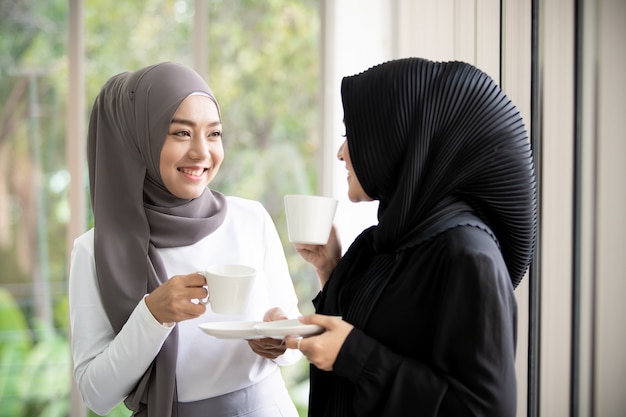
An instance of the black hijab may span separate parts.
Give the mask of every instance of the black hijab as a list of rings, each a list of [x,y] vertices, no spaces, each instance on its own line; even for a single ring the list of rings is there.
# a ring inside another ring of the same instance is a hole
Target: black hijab
[[[160,175],[160,154],[172,118],[182,101],[191,94],[204,94],[217,104],[212,91],[196,72],[179,64],[162,63],[112,77],[103,87],[95,101],[89,124],[87,145],[91,199],[95,229],[95,256],[96,270],[102,302],[115,333],[119,332],[142,297],[169,279],[155,248],[190,245],[210,234],[220,226],[226,216],[226,200],[221,194],[207,189],[198,199],[186,200],[175,197],[165,187]],[[148,416],[175,416],[177,400],[175,374],[177,346],[177,328],[175,327],[152,364],[125,402],[135,415]]]
[[[372,230],[374,252],[387,253],[409,246],[457,225],[449,220],[468,205],[481,217],[493,232],[501,248],[513,286],[518,285],[531,261],[536,231],[536,193],[532,153],[526,129],[518,109],[490,77],[470,64],[459,62],[437,63],[418,58],[406,58],[383,63],[357,75],[344,78],[341,86],[346,132],[351,160],[356,174],[365,192],[379,202],[378,225]]]
[[[406,58],[380,64],[356,75],[344,78],[341,86],[347,142],[353,169],[364,191],[379,203],[378,224],[367,229],[357,237],[332,273],[324,289],[314,301],[317,313],[337,315],[359,328],[364,329],[377,300],[409,249],[425,242],[449,229],[467,225],[478,227],[488,232],[500,246],[513,286],[520,282],[531,260],[535,238],[536,220],[535,182],[531,149],[526,130],[518,110],[490,77],[469,64],[458,62],[437,63],[417,58]],[[320,413],[330,410],[337,416],[355,415],[351,403],[353,387],[346,379],[333,377],[311,365],[311,408],[322,407]],[[314,391],[322,385],[331,391],[330,398]],[[351,291],[341,292],[352,281]]]

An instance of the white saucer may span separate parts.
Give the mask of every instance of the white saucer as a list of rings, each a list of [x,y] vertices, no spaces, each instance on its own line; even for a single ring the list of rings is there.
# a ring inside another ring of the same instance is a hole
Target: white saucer
[[[301,323],[298,319],[291,319],[287,320],[279,320],[267,322],[261,322],[253,326],[257,332],[267,337],[270,337],[276,339],[282,339],[287,336],[298,337],[312,336],[323,332],[323,328],[317,325]]]
[[[199,324],[199,327],[206,333],[212,336],[222,339],[257,339],[265,337],[257,332],[254,326],[263,322],[255,321],[229,321],[227,322],[210,322]]]

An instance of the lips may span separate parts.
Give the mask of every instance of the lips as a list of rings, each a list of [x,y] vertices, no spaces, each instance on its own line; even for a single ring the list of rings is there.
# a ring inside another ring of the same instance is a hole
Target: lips
[[[186,175],[192,176],[195,177],[200,177],[209,169],[199,167],[187,168],[183,167],[185,168],[178,168],[178,171]]]

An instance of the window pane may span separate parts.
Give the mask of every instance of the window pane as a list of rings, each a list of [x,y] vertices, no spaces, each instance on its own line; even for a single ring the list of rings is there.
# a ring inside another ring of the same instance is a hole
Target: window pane
[[[66,336],[67,320],[66,280],[67,276],[65,234],[69,214],[66,196],[69,177],[65,165],[65,96],[67,75],[65,58],[67,5],[65,1],[24,1],[2,2],[0,14],[0,194],[0,389],[1,415],[24,416],[67,412],[71,378],[69,349]]]
[[[312,268],[304,263],[288,241],[283,203],[284,194],[317,193],[317,156],[320,137],[318,96],[319,86],[319,37],[320,25],[316,1],[209,1],[207,24],[208,81],[219,101],[223,118],[225,159],[213,186],[226,194],[235,195],[262,201],[274,220],[283,242],[292,277],[301,302],[301,310],[304,314],[312,312],[311,300],[319,285]],[[288,388],[302,415],[306,415],[308,400],[308,362],[302,360],[297,365],[282,369]]]
[[[67,226],[70,216],[67,191],[70,179],[65,158],[66,117],[68,81],[67,34],[68,2],[64,0],[24,0],[0,3],[0,285],[0,416],[68,415],[71,369],[67,330]],[[316,0],[280,0],[257,2],[240,0],[208,1],[205,46],[208,52],[208,80],[220,103],[224,122],[226,158],[213,187],[227,194],[259,200],[267,207],[281,235],[304,314],[311,311],[310,299],[317,289],[316,278],[287,242],[282,197],[288,193],[316,193],[316,154],[318,145],[319,25]],[[192,39],[194,19],[193,0],[136,0],[117,2],[113,8],[109,1],[93,0],[84,4],[86,100],[85,121],[100,87],[112,75],[162,61],[174,61],[192,66],[194,61]],[[283,369],[289,386],[305,411],[309,368],[303,360],[300,366]],[[123,405],[109,415],[129,415]]]
[[[208,81],[220,103],[224,129],[225,159],[213,186],[226,194],[243,196],[263,202],[275,222],[283,241],[291,272],[302,303],[302,312],[312,309],[310,300],[317,286],[317,279],[309,265],[304,263],[288,241],[284,215],[283,198],[284,194],[317,193],[317,152],[320,138],[318,98],[319,84],[319,20],[317,2],[309,0],[293,1],[288,0],[255,2],[238,0],[234,1],[213,1],[209,3],[207,40],[208,56]]]

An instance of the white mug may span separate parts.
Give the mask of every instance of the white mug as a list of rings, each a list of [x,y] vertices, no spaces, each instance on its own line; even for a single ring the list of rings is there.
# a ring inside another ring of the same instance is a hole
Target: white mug
[[[284,200],[287,222],[288,235],[290,242],[295,243],[323,245],[327,243],[333,223],[338,201],[330,197],[311,195],[285,195]]]
[[[232,315],[240,315],[246,312],[252,295],[256,276],[256,271],[254,268],[240,264],[218,264],[207,267],[201,274],[205,277],[207,282],[208,294],[207,298],[200,300],[203,304],[210,304],[211,310],[217,314]]]

